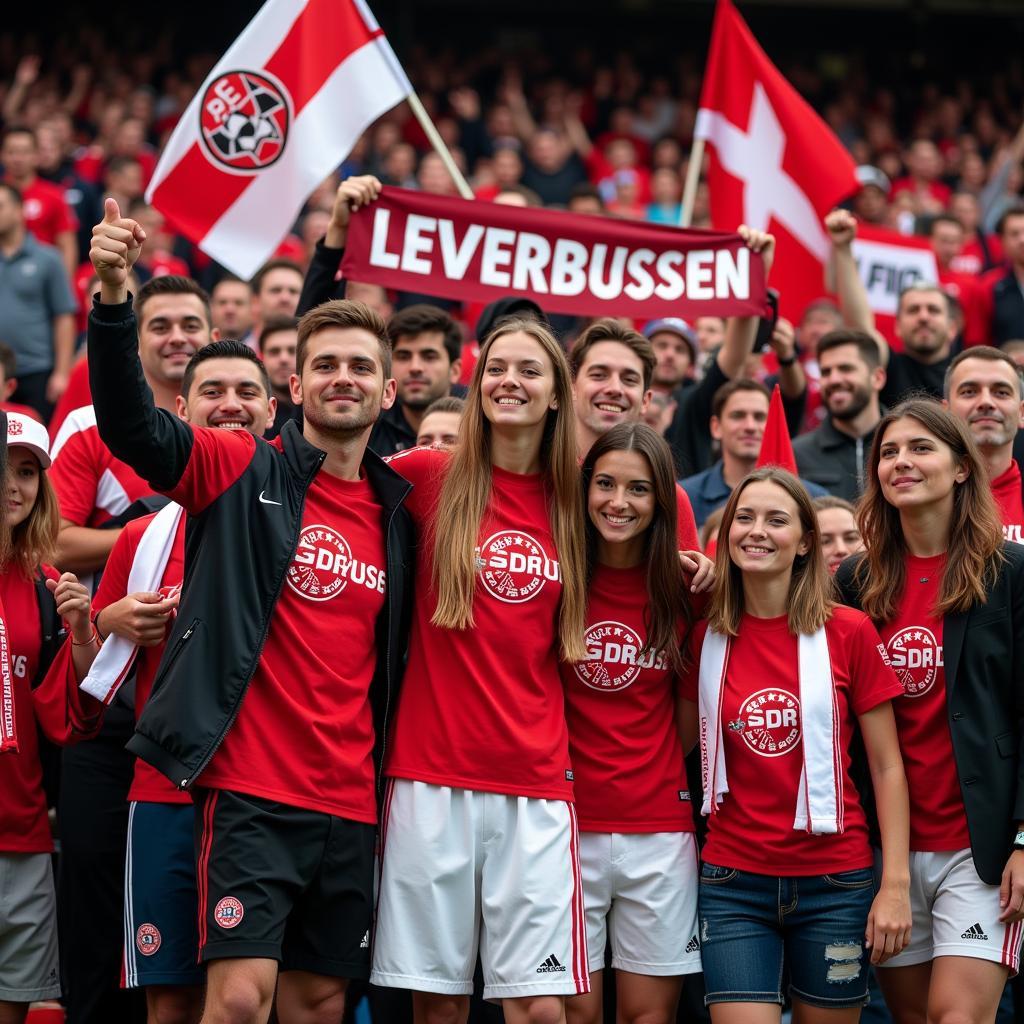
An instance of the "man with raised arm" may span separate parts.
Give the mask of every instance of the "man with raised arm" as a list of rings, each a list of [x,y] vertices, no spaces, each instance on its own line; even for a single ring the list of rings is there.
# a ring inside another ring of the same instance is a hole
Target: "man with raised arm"
[[[341,1019],[348,979],[368,976],[377,791],[374,766],[395,698],[404,656],[412,528],[402,505],[410,486],[365,447],[371,427],[395,396],[387,337],[382,319],[360,303],[337,301],[313,309],[300,321],[292,397],[305,414],[302,430],[290,421],[272,444],[244,432],[197,428],[156,407],[138,364],[136,325],[126,281],[145,234],[109,200],[89,252],[101,283],[89,323],[90,372],[99,431],[116,455],[192,515],[181,603],[152,692],[129,748],[182,788],[195,788],[200,958],[208,964],[204,1024],[266,1024],[277,989],[277,1017],[284,1023]]]

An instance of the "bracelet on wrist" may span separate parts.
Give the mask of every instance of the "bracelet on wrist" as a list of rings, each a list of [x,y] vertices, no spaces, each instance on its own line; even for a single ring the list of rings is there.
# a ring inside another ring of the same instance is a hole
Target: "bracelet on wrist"
[[[72,632],[71,641],[73,647],[82,646],[88,646],[95,643],[101,646],[103,642],[95,625],[95,623],[91,623],[91,634],[87,640],[83,641],[76,641]]]
[[[780,367],[788,367],[796,363],[797,357],[795,353],[787,357],[777,357],[777,362]]]

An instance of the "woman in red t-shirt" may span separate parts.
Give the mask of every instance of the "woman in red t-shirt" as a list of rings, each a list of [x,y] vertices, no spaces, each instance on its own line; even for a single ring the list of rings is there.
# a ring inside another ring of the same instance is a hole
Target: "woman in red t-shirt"
[[[893,703],[906,768],[910,799],[910,867],[913,932],[912,942],[879,973],[880,984],[896,1020],[993,1020],[1007,979],[1019,966],[1024,898],[1024,789],[1020,776],[1020,710],[1024,688],[1024,548],[1004,541],[986,470],[965,424],[934,401],[914,400],[900,405],[879,422],[870,456],[868,484],[859,517],[867,555],[836,574],[846,599],[864,609],[876,624],[905,693]]]
[[[561,1018],[563,997],[589,989],[572,784],[559,658],[582,659],[585,606],[585,546],[569,367],[549,328],[535,319],[512,317],[501,321],[481,346],[454,453],[419,447],[392,457],[389,464],[415,485],[404,503],[418,527],[417,583],[402,694],[385,755],[384,772],[390,779],[382,816],[382,866],[372,982],[412,990],[417,1021],[454,1018],[465,1012],[479,949],[487,999],[501,1000],[508,1023]]]
[[[60,577],[46,562],[54,550],[59,524],[57,499],[45,472],[50,463],[46,428],[35,419],[8,412],[4,523],[0,528],[5,556],[0,563],[0,605],[3,617],[0,669],[12,682],[16,748],[0,754],[0,887],[5,895],[0,902],[0,1020],[18,1020],[31,1002],[58,998],[56,912],[51,860],[53,845],[49,824],[37,725],[50,740],[63,744],[85,737],[98,722],[99,702],[42,681],[65,633],[59,617],[65,617],[76,639],[90,645],[94,637],[88,592],[70,572]]]
[[[684,975],[701,971],[697,923],[697,854],[692,813],[680,738],[676,726],[676,687],[691,616],[686,581],[676,555],[677,498],[671,451],[661,436],[645,424],[624,422],[597,439],[582,466],[588,517],[588,609],[584,639],[587,660],[562,666],[580,840],[580,850],[592,992],[568,1000],[568,1024],[598,1024],[603,1018],[602,979],[606,942],[610,938],[620,1020],[674,1021]]]
[[[910,932],[907,854],[907,792],[890,701],[902,691],[866,615],[834,604],[812,502],[799,480],[782,470],[764,467],[746,476],[727,501],[719,537],[715,588],[707,620],[698,624],[690,641],[695,669],[688,671],[682,687],[681,717],[700,738],[705,812],[710,817],[700,877],[700,938],[708,1004],[715,1024],[778,1024],[784,996],[780,985],[786,967],[798,1020],[854,1024],[867,997],[866,947],[876,964],[902,949]],[[881,889],[873,898],[872,856],[866,816],[851,776],[850,744],[859,728],[876,792],[883,851]]]

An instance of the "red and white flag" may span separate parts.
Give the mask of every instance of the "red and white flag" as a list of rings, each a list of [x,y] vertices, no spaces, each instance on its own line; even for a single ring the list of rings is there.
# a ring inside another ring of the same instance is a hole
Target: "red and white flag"
[[[733,230],[742,222],[755,229],[772,231],[778,239],[771,283],[780,290],[780,309],[788,318],[798,320],[807,304],[824,293],[823,270],[830,244],[822,220],[829,210],[858,189],[854,161],[829,128],[769,60],[730,0],[718,0],[695,135],[710,145],[709,185],[712,223],[718,228]]]
[[[364,0],[268,0],[214,69],[181,118],[162,155],[145,197],[202,250],[245,280],[251,277],[287,234],[307,196],[348,155],[367,125],[413,92],[410,83]]]

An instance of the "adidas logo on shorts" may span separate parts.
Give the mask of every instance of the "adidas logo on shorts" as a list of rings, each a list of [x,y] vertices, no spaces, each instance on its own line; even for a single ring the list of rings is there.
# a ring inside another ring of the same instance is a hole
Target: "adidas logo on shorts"
[[[962,934],[960,938],[987,941],[989,937],[984,932],[979,922],[970,927],[964,932]]]
[[[560,963],[556,957],[552,953],[537,969],[537,973],[541,973],[566,972],[565,966]]]
[[[696,935],[694,935],[687,944],[685,948],[685,953],[690,953],[697,952],[700,948],[700,946]]]
[[[360,949],[364,949],[369,948],[370,943],[369,940],[369,930],[367,930],[362,939],[360,943]]]

